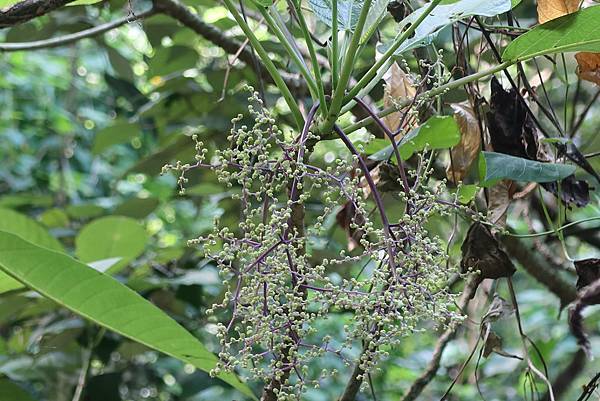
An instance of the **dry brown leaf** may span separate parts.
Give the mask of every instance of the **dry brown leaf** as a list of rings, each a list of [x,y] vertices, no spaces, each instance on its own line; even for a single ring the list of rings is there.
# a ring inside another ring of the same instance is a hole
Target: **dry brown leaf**
[[[384,76],[385,85],[384,98],[384,104],[385,108],[392,107],[399,103],[413,99],[416,94],[416,89],[412,82],[410,77],[401,69],[397,63],[394,63]],[[401,112],[396,112],[384,117],[384,121],[388,128],[393,132],[397,131],[400,125],[401,119]]]
[[[576,11],[578,10],[580,2],[579,0],[538,0],[537,8],[538,16],[539,23],[541,24],[551,20]]]
[[[578,65],[577,73],[580,78],[600,85],[600,53],[580,52],[575,55]]]
[[[451,149],[451,158],[446,168],[446,175],[448,180],[456,184],[460,181],[464,179],[470,166],[476,158],[481,147],[481,130],[475,112],[467,102],[451,104],[454,111],[454,117],[459,127],[461,134],[461,138],[459,143]]]
[[[508,180],[504,180],[489,188],[488,218],[490,222],[504,228],[506,225],[507,212],[511,201],[511,189],[512,181]]]

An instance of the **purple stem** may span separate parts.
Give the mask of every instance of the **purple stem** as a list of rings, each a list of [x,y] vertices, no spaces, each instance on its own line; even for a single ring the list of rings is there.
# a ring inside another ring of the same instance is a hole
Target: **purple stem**
[[[372,118],[380,127],[384,132],[391,142],[395,156],[397,159],[399,172],[402,179],[405,192],[408,198],[410,189],[406,174],[404,165],[400,155],[396,141],[395,136],[387,126],[375,112],[362,100],[355,96],[354,99],[359,105],[365,109]]]

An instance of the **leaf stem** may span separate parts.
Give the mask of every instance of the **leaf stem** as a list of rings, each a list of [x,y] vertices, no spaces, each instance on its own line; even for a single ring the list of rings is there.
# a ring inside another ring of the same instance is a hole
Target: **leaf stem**
[[[462,86],[490,75],[507,68],[514,64],[514,62],[510,61],[508,62],[504,62],[492,68],[473,74],[467,76],[432,89],[417,96],[416,100],[418,101],[430,98],[443,94],[448,91]],[[344,128],[344,132],[348,134],[366,126],[372,122],[373,118],[369,116],[364,119],[350,125]],[[383,117],[397,111],[397,109],[410,105],[412,103],[412,99],[411,99],[401,102],[396,106],[387,108],[378,113],[378,117]]]
[[[359,93],[361,89],[369,84],[373,78],[377,76],[379,69],[393,57],[397,49],[414,33],[416,29],[431,12],[442,0],[433,0],[423,11],[421,15],[416,19],[412,25],[411,25],[397,37],[389,48],[381,57],[354,86],[344,100],[349,101]]]
[[[297,104],[296,100],[285,83],[281,75],[273,63],[268,54],[254,34],[254,33],[239,13],[231,0],[223,0],[225,6],[233,16],[237,23],[243,31],[261,59],[272,78],[275,84],[281,92],[293,115],[295,121],[298,128],[302,127],[304,123],[304,119]]]
[[[354,65],[354,60],[358,50],[362,33],[368,14],[372,0],[365,0],[355,29],[352,35],[350,44],[345,55],[339,80],[335,88],[326,122],[322,130],[326,134],[331,131],[339,115],[343,102],[347,85],[350,79]]]

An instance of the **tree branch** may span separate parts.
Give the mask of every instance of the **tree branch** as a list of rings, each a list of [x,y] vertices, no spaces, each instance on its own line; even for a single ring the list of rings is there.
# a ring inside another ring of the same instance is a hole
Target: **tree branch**
[[[152,9],[140,13],[115,20],[102,25],[75,33],[53,38],[28,42],[4,43],[0,43],[0,51],[7,52],[11,52],[27,50],[35,50],[45,48],[51,48],[69,44],[85,38],[96,36],[136,20],[144,18],[156,14],[156,10]]]
[[[561,308],[573,301],[576,297],[576,291],[575,286],[560,276],[558,267],[554,268],[547,266],[547,262],[540,259],[518,239],[510,236],[504,236],[501,240],[510,255],[518,261],[529,274],[555,294],[561,300]]]
[[[407,392],[400,401],[413,401],[419,396],[427,385],[435,376],[439,368],[442,355],[444,350],[447,345],[455,336],[460,325],[456,323],[450,325],[442,334],[439,338],[435,346],[432,357],[425,370],[413,383]],[[476,276],[471,276],[466,283],[460,298],[457,303],[460,310],[464,310],[475,293],[477,289],[480,279]]]
[[[74,1],[75,0],[25,0],[0,10],[0,28],[5,28],[20,24],[41,16]]]
[[[191,12],[185,5],[176,0],[154,0],[154,8],[158,11],[163,13],[175,19],[201,36],[224,50],[230,54],[236,54],[242,46],[240,42],[232,38],[225,36],[221,31],[206,23],[196,15]],[[257,73],[264,79],[269,82],[273,82],[269,73],[263,64],[254,62],[250,48],[244,47],[239,54],[238,58],[246,64],[250,66],[254,66],[258,69]],[[298,78],[289,74],[281,74],[289,89],[296,93],[307,90],[306,84]]]

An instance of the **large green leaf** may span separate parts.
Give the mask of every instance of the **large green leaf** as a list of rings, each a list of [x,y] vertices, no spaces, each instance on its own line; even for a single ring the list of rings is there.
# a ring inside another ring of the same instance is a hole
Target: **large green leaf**
[[[429,44],[441,29],[464,18],[476,15],[492,17],[510,10],[512,5],[510,0],[460,0],[455,2],[443,2],[437,6],[432,11],[415,30],[414,35],[400,46],[395,53],[398,55],[404,52],[417,47]],[[403,20],[398,26],[399,35],[420,17],[427,7],[426,6],[416,10]],[[381,46],[380,51],[383,52],[392,44],[391,43]]]
[[[191,364],[200,369],[207,372],[214,368],[217,358],[210,352],[191,334],[157,307],[129,288],[112,278],[91,268],[64,254],[39,247],[12,234],[0,230],[0,269],[31,288],[80,315],[96,323],[144,345]],[[245,394],[252,397],[250,389],[230,373],[217,376]]]
[[[35,399],[22,388],[13,382],[5,378],[0,378],[0,401],[32,401]]]
[[[515,181],[536,182],[540,183],[558,181],[574,173],[576,167],[572,165],[559,164],[553,163],[544,163],[494,152],[482,152],[485,168],[485,182],[501,179],[510,179]]]
[[[129,262],[137,257],[144,251],[148,238],[146,230],[136,220],[122,216],[109,216],[95,220],[83,227],[77,236],[75,242],[76,246],[75,253],[77,257],[86,263],[111,258],[119,257],[121,260],[109,269],[107,273],[115,273],[122,269]]]
[[[142,134],[141,130],[138,124],[133,123],[129,123],[125,121],[116,121],[115,123],[97,132],[96,137],[95,135],[92,151],[96,156],[101,153],[106,149],[117,144],[125,143],[131,139]]]
[[[401,158],[405,160],[411,157],[414,153],[426,149],[444,149],[449,148],[457,144],[460,140],[460,131],[456,122],[452,116],[434,116],[402,138],[397,144]],[[391,144],[373,154],[369,158],[377,161],[390,159],[394,150]]]
[[[358,21],[364,2],[363,0],[344,0],[337,1],[338,9],[338,26],[339,30],[354,31]],[[361,44],[367,41],[376,30],[387,11],[387,6],[390,0],[373,0],[370,7],[360,41]],[[332,27],[332,0],[309,0],[310,5],[315,14],[319,19],[330,27]]]
[[[576,51],[591,51],[600,52],[600,6],[594,6],[579,11],[550,21],[539,26],[520,36],[509,45],[504,52],[502,57],[504,61],[511,61],[524,60],[547,54]]]
[[[36,245],[50,249],[60,251],[64,250],[62,245],[52,236],[47,232],[45,228],[29,217],[9,209],[0,208],[0,230],[15,234],[26,239]],[[4,273],[0,272],[0,293],[17,289],[22,288],[22,284]]]

